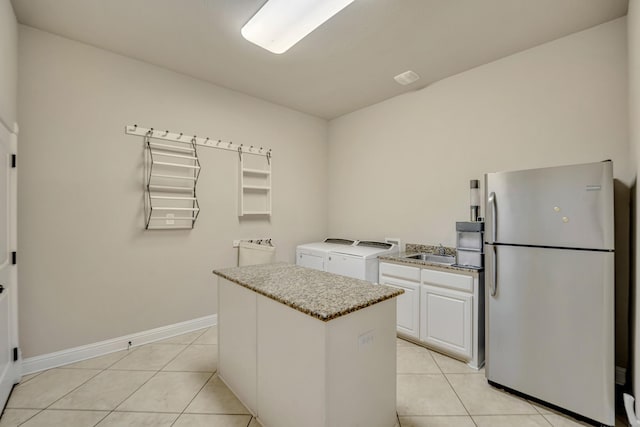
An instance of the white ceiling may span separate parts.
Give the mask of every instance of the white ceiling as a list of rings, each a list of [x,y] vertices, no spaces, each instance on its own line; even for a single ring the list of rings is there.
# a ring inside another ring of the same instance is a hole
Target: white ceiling
[[[173,70],[304,112],[330,119],[408,91],[417,89],[444,78],[508,55],[599,24],[626,15],[628,0],[357,0],[284,54],[272,54],[244,40],[239,30],[266,0],[12,0],[18,22]],[[421,79],[405,88],[394,82],[393,76],[410,69],[418,73]]]

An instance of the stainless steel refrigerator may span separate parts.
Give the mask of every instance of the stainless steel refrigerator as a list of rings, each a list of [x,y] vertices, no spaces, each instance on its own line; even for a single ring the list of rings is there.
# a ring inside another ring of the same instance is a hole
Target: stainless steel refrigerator
[[[606,425],[615,425],[614,382],[614,222],[612,161],[510,172],[485,174],[486,214],[485,231],[486,305],[486,376],[491,384],[513,390]]]

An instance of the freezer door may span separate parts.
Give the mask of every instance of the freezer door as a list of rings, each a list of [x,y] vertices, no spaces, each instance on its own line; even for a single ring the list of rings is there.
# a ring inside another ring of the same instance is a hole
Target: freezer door
[[[607,425],[614,425],[615,410],[614,403],[614,254],[610,252],[584,251],[488,245],[486,249],[488,290],[486,294],[487,346],[486,375],[489,380],[561,407]]]
[[[496,242],[510,244],[573,248],[614,249],[613,202],[613,188],[612,161],[606,161],[597,163],[510,172],[485,174],[486,212],[486,225],[485,240],[491,243]]]

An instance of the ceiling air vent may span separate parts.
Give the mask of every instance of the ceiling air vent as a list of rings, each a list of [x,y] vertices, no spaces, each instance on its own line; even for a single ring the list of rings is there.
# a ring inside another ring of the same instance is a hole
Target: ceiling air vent
[[[418,74],[410,70],[407,71],[402,73],[395,76],[394,78],[396,82],[402,85],[408,85],[418,80],[420,77]]]

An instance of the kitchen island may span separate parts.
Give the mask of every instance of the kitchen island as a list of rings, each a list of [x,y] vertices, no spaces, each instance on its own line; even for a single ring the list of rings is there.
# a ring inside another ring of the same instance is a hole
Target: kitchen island
[[[391,427],[396,424],[396,297],[404,291],[390,287],[288,264],[280,263],[231,268],[213,271],[218,277],[218,332],[219,338],[218,375],[265,427],[312,426],[352,426]]]

